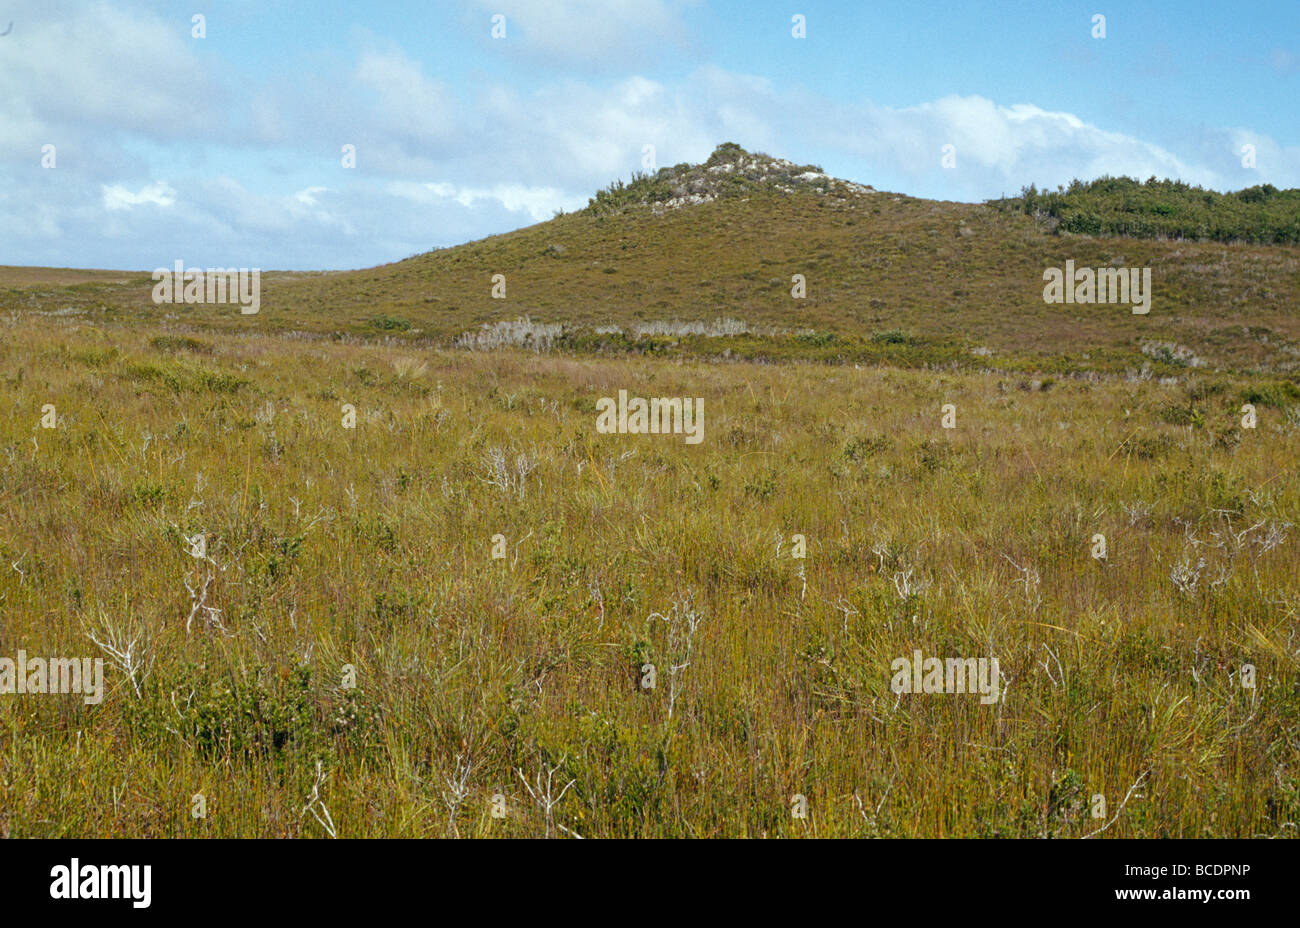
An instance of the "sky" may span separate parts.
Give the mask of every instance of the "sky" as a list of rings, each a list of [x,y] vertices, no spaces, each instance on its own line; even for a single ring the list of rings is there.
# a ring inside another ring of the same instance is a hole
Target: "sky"
[[[1196,0],[1026,0],[898,2],[867,0],[449,0],[445,2],[221,0],[0,0],[0,264],[150,270],[174,265],[310,270],[367,267],[533,224],[584,206],[596,189],[645,168],[700,161],[727,140],[886,191],[969,202],[1106,175],[1173,178],[1224,192],[1263,183],[1300,188],[1300,1],[1229,4]]]

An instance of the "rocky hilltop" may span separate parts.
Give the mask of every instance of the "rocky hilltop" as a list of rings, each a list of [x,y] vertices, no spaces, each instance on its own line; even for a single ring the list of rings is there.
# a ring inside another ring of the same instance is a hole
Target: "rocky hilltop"
[[[630,183],[615,182],[592,197],[585,212],[592,214],[619,212],[631,208],[647,208],[656,214],[728,197],[742,197],[765,191],[787,194],[806,193],[825,196],[841,203],[876,192],[874,188],[829,176],[817,165],[801,165],[761,153],[752,153],[733,143],[724,143],[702,164],[682,164],[662,168],[654,174],[634,174]]]

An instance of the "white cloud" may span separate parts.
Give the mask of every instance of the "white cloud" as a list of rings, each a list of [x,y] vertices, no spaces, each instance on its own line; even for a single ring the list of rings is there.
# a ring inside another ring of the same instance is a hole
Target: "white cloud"
[[[456,125],[456,110],[454,96],[446,85],[429,79],[423,74],[421,66],[400,51],[366,51],[361,56],[355,72],[358,82],[374,92],[376,102],[370,114],[373,122],[391,136],[412,138],[422,143],[446,139]]]
[[[161,207],[172,207],[176,201],[176,191],[165,181],[159,181],[142,187],[138,193],[133,193],[124,186],[117,184],[102,186],[103,204],[106,210],[123,210],[142,205],[149,205]]]
[[[317,197],[322,193],[328,192],[328,188],[324,187],[317,186],[307,188],[297,193],[294,198],[299,203],[307,206],[314,207],[318,205]]]
[[[1220,189],[1231,179],[1220,165],[1195,162],[1150,142],[1090,124],[1078,116],[1023,103],[1001,104],[981,96],[951,96],[909,107],[837,103],[813,92],[780,90],[765,80],[708,68],[672,86],[637,76],[603,88],[572,81],[550,85],[525,96],[498,88],[486,95],[482,105],[489,116],[477,147],[493,152],[493,157],[465,167],[461,181],[521,180],[533,186],[551,185],[584,193],[641,168],[642,145],[654,145],[659,166],[705,157],[718,142],[730,141],[800,161],[832,157],[840,171],[851,170],[850,179],[913,194],[976,201],[1015,191],[1026,184],[1052,185],[1103,174],[1172,177]],[[939,160],[946,144],[956,147],[957,170],[944,170]],[[1286,157],[1273,157],[1268,164],[1283,177]]]
[[[1160,146],[1092,125],[1070,113],[1048,111],[1030,104],[1001,105],[981,96],[953,96],[903,109],[866,104],[852,113],[853,138],[836,131],[833,138],[903,175],[918,178],[933,176],[971,200],[995,196],[1009,185],[1016,189],[1031,182],[1061,184],[1075,177],[1090,179],[1102,174],[1179,177],[1191,183],[1214,184],[1218,178],[1214,171],[1188,164]],[[945,172],[939,164],[944,145],[954,145],[958,168]]]
[[[659,165],[706,156],[725,137],[726,123],[742,121],[726,117],[726,98],[716,98],[693,77],[674,87],[638,76],[602,88],[575,81],[557,82],[524,96],[498,87],[485,96],[481,106],[485,114],[482,147],[494,153],[491,160],[479,159],[477,182],[519,181],[536,186],[552,185],[589,194],[615,177],[626,177],[641,167],[643,145],[654,145]],[[489,165],[497,177],[484,176]],[[709,100],[718,99],[717,110]]]
[[[1300,186],[1300,150],[1244,127],[1191,127],[1156,141],[1106,129],[1106,121],[1028,103],[956,94],[905,107],[844,99],[710,66],[683,73],[646,65],[683,44],[682,0],[465,0],[482,43],[477,60],[509,66],[447,76],[386,39],[358,30],[352,58],[326,57],[316,70],[266,83],[215,58],[222,46],[189,41],[186,17],[164,20],[144,2],[50,2],[24,14],[20,41],[0,40],[0,242],[10,259],[26,263],[153,267],[181,247],[191,262],[300,267],[365,265],[547,219],[558,209],[579,209],[597,188],[642,168],[642,147],[654,145],[657,166],[701,160],[723,140],[798,161],[814,161],[852,180],[920,196],[977,201],[1035,183],[1044,187],[1100,175],[1169,176],[1223,190],[1259,184]],[[495,11],[507,14],[509,38],[496,44],[486,37]],[[58,169],[37,167],[44,143],[58,144]],[[357,145],[357,170],[344,170],[338,160],[343,143]],[[1240,166],[1242,144],[1256,146],[1258,169]],[[1270,62],[1281,70],[1295,70],[1294,55],[1278,51]],[[956,170],[939,165],[946,144],[956,147]],[[602,73],[580,81],[583,68]]]
[[[21,37],[4,39],[0,84],[0,121],[9,140],[28,148],[33,141],[76,139],[92,135],[113,137],[125,132],[156,139],[214,137],[223,130],[218,115],[202,104],[215,96],[215,83],[187,41],[189,33],[145,10],[126,11],[104,2],[80,6],[73,15],[55,5],[36,4],[24,11]]]
[[[414,183],[398,182],[389,186],[389,191],[396,196],[417,202],[428,203],[439,200],[452,201],[463,207],[471,209],[481,202],[497,203],[508,212],[524,214],[536,222],[550,219],[556,210],[574,210],[586,205],[586,198],[551,187],[530,187],[519,184],[498,184],[489,188],[461,187],[447,182]]]

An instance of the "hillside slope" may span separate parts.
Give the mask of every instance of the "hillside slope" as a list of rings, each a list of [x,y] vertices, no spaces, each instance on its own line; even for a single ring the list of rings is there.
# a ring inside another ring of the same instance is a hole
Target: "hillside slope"
[[[818,169],[722,146],[703,166],[680,165],[600,191],[587,209],[509,233],[362,271],[264,275],[261,314],[243,318],[226,306],[165,307],[172,324],[404,339],[435,344],[544,344],[587,352],[672,352],[776,358],[799,356],[845,361],[1129,372],[1147,367],[1158,376],[1189,367],[1293,375],[1300,369],[1300,251],[1293,245],[1220,243],[1069,234],[1011,204],[973,205],[911,198],[828,177]],[[46,287],[0,271],[0,309],[47,304],[104,318],[160,312],[149,302],[149,279]],[[1079,267],[1150,267],[1154,295],[1149,315],[1134,315],[1127,305],[1047,304],[1043,298],[1043,272],[1072,260]],[[795,274],[806,280],[806,298],[792,297]],[[493,298],[493,275],[504,275],[504,299]]]

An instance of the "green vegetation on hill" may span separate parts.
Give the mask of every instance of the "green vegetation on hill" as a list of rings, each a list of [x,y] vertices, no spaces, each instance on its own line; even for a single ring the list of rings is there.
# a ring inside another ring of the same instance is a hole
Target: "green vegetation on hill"
[[[1144,183],[1128,177],[1104,177],[1087,183],[1078,180],[1056,191],[1039,191],[1032,185],[1023,189],[1019,197],[990,201],[990,205],[1003,210],[1021,212],[1047,222],[1058,233],[1070,233],[1264,244],[1300,244],[1300,189],[1280,190],[1269,184],[1224,194],[1179,182],[1151,178]]]
[[[594,215],[614,211],[628,207],[666,201],[672,197],[672,192],[667,175],[674,169],[665,167],[655,174],[649,174],[642,172],[634,172],[629,184],[617,178],[606,187],[597,191],[594,197],[590,198],[584,213]]]
[[[822,169],[816,165],[798,165],[761,153],[750,153],[736,143],[720,144],[702,165],[681,164],[661,168],[655,173],[634,172],[629,184],[617,179],[591,197],[584,212],[589,215],[599,215],[632,207],[662,203],[691,194],[716,198],[752,194],[765,187],[792,188],[801,184],[799,176],[807,173],[822,174]]]

